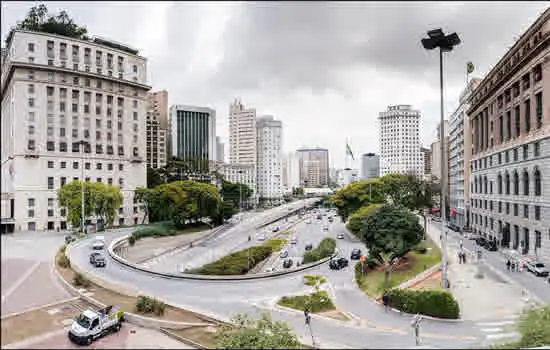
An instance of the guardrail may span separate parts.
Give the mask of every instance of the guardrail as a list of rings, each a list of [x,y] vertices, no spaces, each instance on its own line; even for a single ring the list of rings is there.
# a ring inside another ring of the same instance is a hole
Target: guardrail
[[[272,278],[299,272],[321,265],[336,256],[337,252],[330,256],[313,263],[300,266],[291,270],[287,270],[267,273],[260,273],[252,275],[225,276],[215,275],[208,275],[186,274],[187,273],[178,274],[158,272],[147,269],[124,259],[115,253],[116,249],[125,244],[129,236],[127,235],[116,239],[111,242],[107,250],[112,259],[121,264],[136,270],[157,276],[173,279],[201,280],[222,281],[229,281],[250,280]]]

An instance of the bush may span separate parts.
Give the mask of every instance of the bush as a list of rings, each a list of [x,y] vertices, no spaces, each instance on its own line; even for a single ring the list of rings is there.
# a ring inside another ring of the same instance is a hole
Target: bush
[[[284,245],[289,241],[285,239],[274,238],[265,242],[265,243],[262,245],[271,247],[273,252],[277,252],[281,250]]]
[[[73,284],[78,287],[88,288],[91,284],[89,280],[85,278],[85,276],[80,273],[76,273],[73,280]]]
[[[327,280],[324,276],[320,275],[313,275],[307,274],[305,275],[304,276],[304,284],[309,286],[313,286],[317,285],[317,283],[321,284],[326,282]]]
[[[128,238],[128,242],[130,246],[134,246],[136,241],[136,238],[132,235]]]
[[[319,245],[312,250],[304,253],[303,262],[305,264],[314,262],[330,256],[333,254],[336,247],[336,243],[335,239],[331,238],[324,238],[319,244]]]
[[[145,296],[140,296],[136,304],[136,311],[143,314],[147,314],[152,313],[158,316],[162,316],[165,312],[166,304],[154,298],[149,297]]]
[[[272,247],[263,245],[261,246],[255,246],[231,254],[223,257],[211,263],[205,265],[197,269],[190,270],[189,273],[209,275],[241,275],[245,274],[259,263],[269,257],[272,253]]]
[[[67,244],[64,244],[60,247],[59,252],[64,255],[67,247]]]
[[[61,253],[57,261],[58,265],[63,268],[70,268],[71,264],[69,258],[64,253]]]
[[[319,290],[307,295],[301,295],[288,297],[286,296],[282,297],[278,302],[279,305],[303,311],[307,308],[308,311],[313,313],[327,311],[336,309],[332,301],[329,297],[326,291]]]
[[[390,306],[407,313],[414,314],[418,313],[421,314],[446,319],[458,319],[460,314],[459,309],[459,305],[449,292],[436,290],[430,290],[420,291],[394,288],[388,291],[389,301]]]
[[[550,344],[550,305],[546,305],[542,307],[530,309],[521,316],[518,328],[521,337],[519,341],[519,347],[523,348],[532,347],[538,347],[548,345]]]

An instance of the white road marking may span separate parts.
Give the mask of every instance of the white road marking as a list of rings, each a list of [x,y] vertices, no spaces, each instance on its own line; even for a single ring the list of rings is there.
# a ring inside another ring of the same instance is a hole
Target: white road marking
[[[502,326],[507,325],[511,325],[515,323],[515,321],[510,320],[508,321],[490,322],[485,322],[477,323],[478,326],[485,327]]]
[[[516,314],[512,314],[514,315],[508,315],[502,317],[505,319],[518,319],[520,316]]]
[[[6,291],[2,296],[1,301],[4,302],[6,298],[12,294],[15,290],[23,284],[38,267],[41,263],[42,262],[38,261],[30,268],[15,282],[13,286]]]
[[[496,327],[494,328],[481,328],[482,333],[483,332],[490,333],[494,333],[499,332],[503,330],[503,328]]]
[[[519,333],[515,332],[510,332],[508,333],[490,334],[485,337],[488,339],[497,339],[508,338],[519,337]]]

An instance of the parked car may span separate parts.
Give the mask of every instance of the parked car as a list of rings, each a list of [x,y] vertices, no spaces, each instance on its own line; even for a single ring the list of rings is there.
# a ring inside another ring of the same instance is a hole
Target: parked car
[[[334,220],[332,216],[331,215],[328,219],[328,221],[332,223]]]
[[[111,305],[97,311],[90,309],[85,310],[73,320],[70,330],[68,332],[69,339],[73,342],[80,345],[90,345],[93,341],[113,332],[117,332],[120,330],[123,319],[123,313],[120,309],[120,307]]]
[[[286,259],[285,261],[284,259],[283,266],[284,268],[288,268],[292,267],[293,263],[293,260],[291,259]]]
[[[279,231],[279,227],[277,226],[273,228],[272,231],[273,232],[278,232]]]
[[[276,271],[277,270],[273,267],[269,267],[265,269],[264,272],[267,273],[271,273]]]
[[[539,277],[547,277],[550,275],[550,271],[548,269],[543,263],[535,261],[531,261],[526,263],[527,270]]]
[[[337,239],[344,239],[344,234],[342,233],[340,233],[337,235]]]
[[[305,250],[308,251],[313,249],[313,245],[311,243],[308,243],[307,245],[306,243]]]
[[[339,270],[348,266],[349,264],[348,260],[346,258],[342,257],[341,257],[337,259],[331,259],[329,263],[329,268],[333,270]]]
[[[284,258],[283,259],[288,257],[288,251],[286,250],[282,251],[280,254],[280,258]]]
[[[350,258],[352,260],[356,260],[360,259],[361,255],[361,250],[356,248],[352,250]]]
[[[495,240],[486,240],[486,241],[483,247],[489,251],[497,251],[498,249],[497,244]]]

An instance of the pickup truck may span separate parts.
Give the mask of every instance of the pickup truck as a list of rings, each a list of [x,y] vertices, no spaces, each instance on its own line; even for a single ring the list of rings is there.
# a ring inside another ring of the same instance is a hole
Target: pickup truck
[[[88,309],[84,311],[74,319],[68,334],[69,339],[75,343],[81,345],[90,345],[95,340],[103,336],[112,332],[116,332],[120,330],[123,317],[123,313],[119,307],[111,305],[96,311]]]

